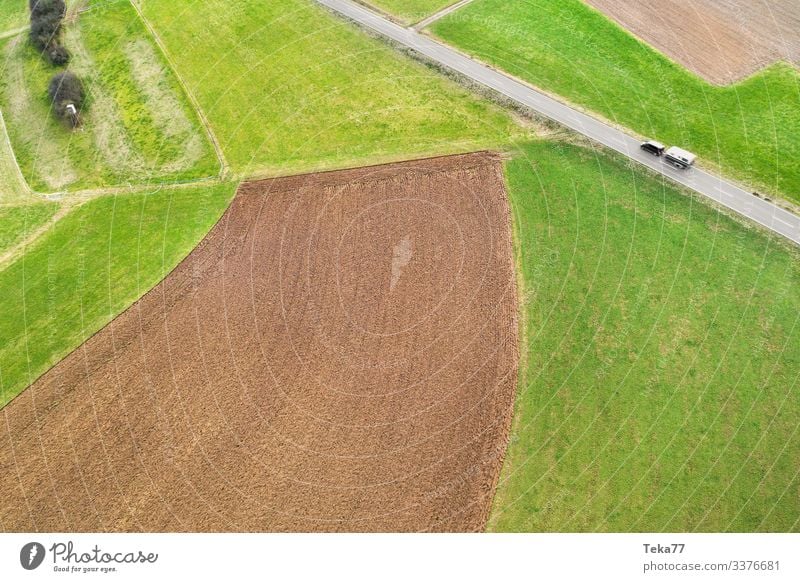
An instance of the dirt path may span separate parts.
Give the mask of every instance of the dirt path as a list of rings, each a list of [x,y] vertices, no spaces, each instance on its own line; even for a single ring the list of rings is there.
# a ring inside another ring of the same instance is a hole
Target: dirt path
[[[414,25],[414,29],[419,31],[429,26],[433,23],[442,18],[460,9],[473,1],[474,0],[461,0],[448,6],[436,13],[426,18]]]
[[[5,31],[0,34],[0,40],[17,36],[22,33],[28,30],[30,26],[25,26]]]
[[[476,154],[244,184],[217,227],[170,276],[6,407],[0,438],[0,527],[5,530],[112,531],[350,531],[480,530],[484,525],[504,454],[515,394],[517,362],[517,310],[509,215],[500,160],[490,154]]]
[[[32,244],[41,236],[49,230],[57,222],[71,211],[77,204],[73,204],[63,203],[56,212],[50,219],[28,234],[13,246],[0,254],[0,270],[4,269],[24,252],[27,247]]]

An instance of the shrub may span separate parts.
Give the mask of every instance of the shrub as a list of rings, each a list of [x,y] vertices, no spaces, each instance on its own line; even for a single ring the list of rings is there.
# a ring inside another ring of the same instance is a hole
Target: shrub
[[[47,54],[48,59],[53,65],[60,66],[66,65],[69,61],[70,57],[70,53],[63,45],[57,44],[58,45],[51,46]]]
[[[28,0],[31,11],[31,24],[29,36],[32,44],[39,50],[49,55],[54,48],[60,47],[59,39],[61,24],[66,13],[66,6],[63,0]],[[62,58],[65,54],[68,60],[68,54],[65,50],[57,53],[57,58]]]
[[[48,14],[38,18],[32,18],[29,36],[31,42],[39,51],[46,51],[51,44],[58,42],[58,35],[60,31],[61,18],[51,14]]]
[[[53,103],[54,110],[59,117],[70,123],[73,127],[77,125],[79,121],[77,114],[72,115],[69,110],[69,105],[73,105],[79,113],[85,99],[85,95],[83,85],[80,79],[72,72],[66,71],[57,74],[53,76],[49,84],[48,93]]]
[[[32,16],[52,13],[59,14],[62,19],[66,14],[66,4],[64,0],[29,0],[29,6]]]

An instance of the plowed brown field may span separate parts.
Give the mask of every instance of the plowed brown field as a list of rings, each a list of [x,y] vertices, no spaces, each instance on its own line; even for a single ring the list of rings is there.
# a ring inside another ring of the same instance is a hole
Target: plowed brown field
[[[0,447],[0,526],[3,530],[112,531],[270,531],[476,530],[483,528],[505,449],[517,377],[517,313],[509,214],[500,160],[483,153],[245,184],[212,232],[169,277],[4,408]]]
[[[591,5],[602,11],[641,38],[688,68],[716,84],[727,84],[741,79],[778,60],[800,63],[800,0],[662,0],[655,2],[636,0],[585,0]]]

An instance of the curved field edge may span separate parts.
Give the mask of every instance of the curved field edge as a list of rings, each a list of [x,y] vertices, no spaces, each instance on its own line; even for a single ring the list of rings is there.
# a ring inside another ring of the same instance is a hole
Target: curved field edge
[[[797,531],[800,526],[800,462],[797,392],[800,366],[800,256],[795,248],[631,167],[617,156],[565,143],[540,142],[520,147],[506,168],[525,292],[521,306],[525,319],[525,352],[510,442],[488,529],[494,531]]]
[[[727,0],[721,3],[714,0],[673,0],[667,12],[662,5],[653,4],[631,12],[632,0],[583,0],[588,4],[657,50],[709,82],[722,87],[745,79],[775,63],[800,64],[800,39],[794,32],[800,22],[800,11],[795,0],[765,0],[757,5],[750,0]],[[689,17],[687,10],[694,13]]]
[[[517,366],[517,316],[509,209],[500,156],[481,153],[244,184],[218,225],[162,283],[32,386],[7,408],[7,447],[0,447],[0,466],[13,467],[1,488],[10,492],[0,509],[8,530],[47,529],[134,531],[367,531],[474,530],[483,527],[513,406]],[[101,463],[96,463],[98,441],[109,451]],[[55,478],[37,489],[46,471]],[[27,447],[40,451],[49,469]],[[75,447],[63,446],[66,433]]]
[[[705,164],[766,192],[777,193],[793,202],[800,202],[800,148],[795,137],[800,131],[800,77],[794,67],[780,62],[735,85],[721,87],[710,84],[637,38],[608,17],[579,0],[550,3],[534,0],[510,4],[497,0],[477,0],[432,25],[432,31],[447,42],[530,83],[648,137],[694,150]]]
[[[14,262],[0,272],[0,294],[3,298],[3,315],[0,319],[0,406],[4,406],[21,391],[155,285],[187,255],[220,217],[233,195],[234,184],[183,187],[97,198],[74,209],[45,233]]]
[[[372,164],[424,156],[472,151],[506,144],[507,136],[527,133],[505,111],[357,29],[310,0],[278,0],[268,3],[250,0],[233,3],[219,0],[197,3],[182,1],[152,0],[142,5],[142,14],[158,34],[178,72],[202,108],[234,173],[250,176],[283,175]]]

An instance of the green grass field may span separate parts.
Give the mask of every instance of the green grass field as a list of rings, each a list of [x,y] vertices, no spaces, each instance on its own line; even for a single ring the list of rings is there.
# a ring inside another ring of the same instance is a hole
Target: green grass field
[[[522,373],[511,440],[489,528],[496,531],[800,531],[800,401],[797,397],[800,363],[800,254],[753,227],[745,226],[612,156],[573,145],[542,142],[523,147],[507,166],[520,268],[524,279],[525,341],[522,348],[527,370]]]
[[[161,280],[199,241],[222,214],[233,194],[232,183],[161,190],[157,192],[102,197],[82,205],[60,220],[18,260],[0,272],[0,295],[3,299],[3,309],[0,318],[0,407]]]
[[[30,199],[31,197],[24,180],[15,162],[14,154],[7,136],[2,111],[0,111],[0,205],[10,204],[21,202]]]
[[[161,36],[176,67],[205,112],[232,168],[239,173],[290,173],[306,170],[364,164],[430,154],[471,150],[503,143],[510,133],[518,132],[509,115],[437,74],[329,14],[310,0],[277,0],[266,3],[258,0],[189,2],[185,0],[150,0],[143,5],[144,14]]]
[[[406,23],[415,23],[433,14],[454,3],[459,0],[367,0],[368,3],[382,10]]]
[[[800,203],[800,96],[798,71],[786,64],[775,65],[739,84],[722,88],[707,83],[638,40],[580,0],[508,2],[504,0],[477,0],[431,26],[434,33],[454,45],[521,78],[645,135],[667,143],[687,147],[701,156],[701,162],[721,168],[723,172],[766,191],[778,192],[787,198]]]
[[[45,224],[58,210],[58,203],[41,202],[15,206],[0,206],[0,257],[2,257],[16,245],[24,240],[28,234]]]
[[[0,35],[8,31],[20,28],[28,24],[28,5],[27,0],[0,0]]]
[[[125,184],[131,182],[168,182],[216,175],[220,167],[199,121],[128,0],[95,0],[88,3],[90,10],[79,16],[77,23],[65,27],[65,43],[73,55],[69,69],[80,75],[86,85],[88,97],[83,116],[83,128],[72,132],[53,115],[46,91],[50,77],[56,72],[27,42],[27,34],[5,40],[0,47],[2,74],[0,81],[0,101],[13,147],[23,173],[34,190],[55,191]]]

